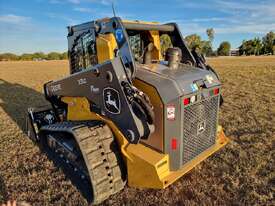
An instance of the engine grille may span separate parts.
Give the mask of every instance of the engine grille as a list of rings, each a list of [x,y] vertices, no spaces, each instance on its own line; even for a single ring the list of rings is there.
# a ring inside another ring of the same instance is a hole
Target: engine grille
[[[219,96],[214,96],[184,108],[183,136],[183,164],[184,164],[191,160],[204,151],[210,147],[215,144],[217,125],[217,121],[219,101]]]

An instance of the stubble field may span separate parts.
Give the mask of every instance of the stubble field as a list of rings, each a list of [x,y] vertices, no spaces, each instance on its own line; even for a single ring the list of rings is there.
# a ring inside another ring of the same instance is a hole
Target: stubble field
[[[220,123],[224,128],[226,134],[232,141],[227,146],[195,168],[171,186],[163,190],[155,190],[149,189],[141,190],[127,187],[121,192],[106,200],[102,205],[275,205],[275,87],[275,56],[271,57],[237,57],[208,59],[208,63],[216,69],[220,76],[223,84],[222,92],[225,100],[220,112]],[[24,121],[25,112],[29,106],[37,106],[45,103],[41,88],[45,82],[65,76],[68,72],[68,61],[46,61],[44,62],[0,62],[0,203],[12,199],[23,200],[33,205],[87,205],[86,201],[72,184],[70,180],[66,178],[61,169],[55,167],[53,163],[28,139],[23,131],[25,126]]]

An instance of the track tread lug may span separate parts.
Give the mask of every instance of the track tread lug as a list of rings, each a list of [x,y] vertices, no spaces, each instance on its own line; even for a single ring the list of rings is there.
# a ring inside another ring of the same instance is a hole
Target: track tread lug
[[[111,129],[106,125],[99,125],[91,127],[85,126],[74,130],[75,137],[78,142],[88,169],[94,192],[94,204],[100,203],[108,198],[109,196],[118,192],[124,187],[125,183],[122,179],[122,174],[120,164],[121,161],[118,161],[118,157],[119,151],[115,142]]]

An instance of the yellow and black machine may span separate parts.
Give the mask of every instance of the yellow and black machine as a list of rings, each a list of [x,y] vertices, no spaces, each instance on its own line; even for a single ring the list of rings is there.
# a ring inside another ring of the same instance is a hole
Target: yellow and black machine
[[[71,75],[62,79],[49,82],[44,85],[45,98],[50,102],[50,107],[28,108],[28,134],[31,139],[39,144],[76,176],[79,183],[88,186],[92,204],[98,204],[119,191],[127,184],[132,187],[164,189],[189,171],[206,158],[226,145],[229,141],[218,124],[218,113],[221,102],[221,84],[218,76],[212,68],[206,64],[204,58],[188,49],[176,23],[161,24],[153,22],[129,21],[124,21],[117,17],[97,20],[74,26],[68,27],[68,49]]]

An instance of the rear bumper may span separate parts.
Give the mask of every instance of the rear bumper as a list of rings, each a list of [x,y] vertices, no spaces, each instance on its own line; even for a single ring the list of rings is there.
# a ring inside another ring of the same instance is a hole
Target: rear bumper
[[[216,143],[208,149],[203,152],[193,159],[182,166],[179,170],[175,171],[170,171],[169,164],[169,156],[166,154],[161,154],[141,144],[135,145],[131,144],[126,147],[125,150],[128,155],[127,162],[128,182],[129,186],[140,188],[151,188],[160,189],[165,188],[174,182],[185,174],[201,162],[223,147],[229,142],[229,138],[226,137],[220,125],[217,132]]]
[[[223,147],[229,142],[229,138],[226,137],[222,129],[223,128],[219,126],[218,129],[217,137],[216,144],[211,147],[203,152],[195,158],[187,163],[183,165],[183,167],[177,171],[172,171],[161,181],[166,183],[163,188],[164,188],[171,184],[181,177],[204,160],[219,150]]]

